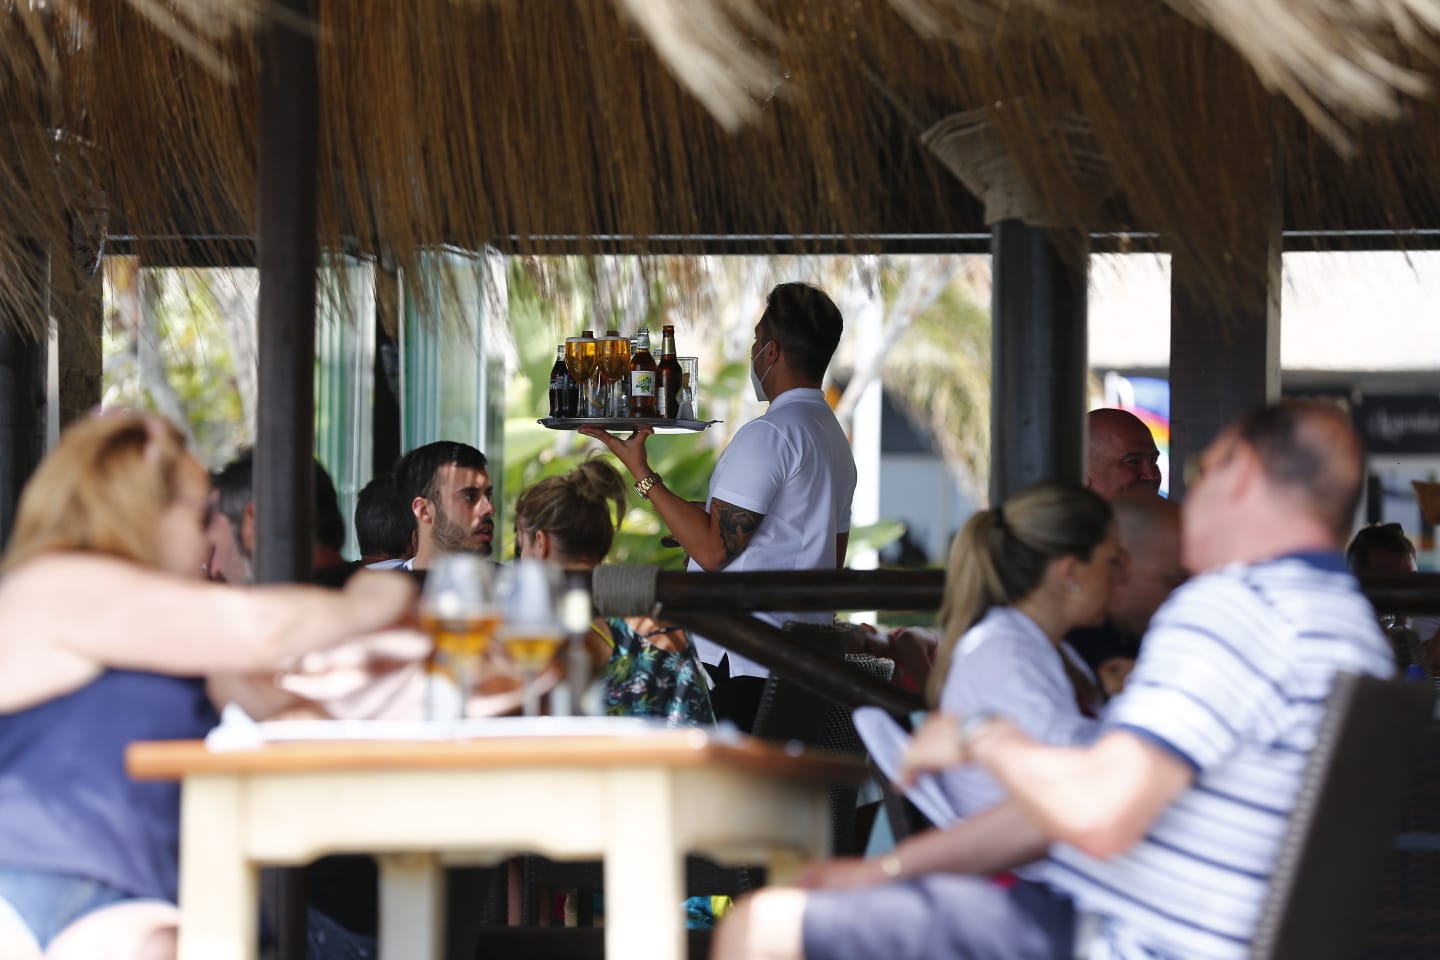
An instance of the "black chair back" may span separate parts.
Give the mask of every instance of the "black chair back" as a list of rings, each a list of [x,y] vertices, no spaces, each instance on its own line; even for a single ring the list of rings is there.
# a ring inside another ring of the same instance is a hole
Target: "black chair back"
[[[1434,706],[1434,693],[1428,685],[1401,683],[1345,674],[1337,678],[1282,846],[1252,949],[1252,957],[1262,960],[1316,960],[1359,957],[1373,898],[1413,772],[1425,744]]]

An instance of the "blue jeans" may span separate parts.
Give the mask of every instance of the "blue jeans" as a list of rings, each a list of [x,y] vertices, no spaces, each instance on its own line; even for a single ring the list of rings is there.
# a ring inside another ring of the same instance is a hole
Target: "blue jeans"
[[[73,922],[101,908],[123,902],[140,899],[101,882],[79,877],[38,871],[0,867],[0,910],[8,906],[28,928],[42,950],[47,949],[56,936]]]

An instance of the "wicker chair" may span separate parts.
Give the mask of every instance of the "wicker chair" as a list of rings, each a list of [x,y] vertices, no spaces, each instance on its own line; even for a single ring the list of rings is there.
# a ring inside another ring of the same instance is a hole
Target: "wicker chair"
[[[1404,684],[1342,674],[1336,681],[1282,844],[1250,955],[1258,960],[1371,957],[1383,954],[1362,948],[1372,899],[1379,889],[1387,846],[1427,737],[1435,697],[1428,685]]]
[[[1431,722],[1423,753],[1415,767],[1414,779],[1401,811],[1400,821],[1386,857],[1367,928],[1363,956],[1391,960],[1427,960],[1440,955],[1440,723]]]

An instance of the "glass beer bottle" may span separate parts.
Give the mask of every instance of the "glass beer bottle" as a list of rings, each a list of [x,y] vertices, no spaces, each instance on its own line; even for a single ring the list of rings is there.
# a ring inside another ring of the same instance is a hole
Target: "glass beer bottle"
[[[666,323],[662,328],[662,343],[660,360],[657,369],[657,379],[656,398],[659,417],[675,420],[679,411],[678,397],[683,385],[683,372],[677,359],[674,326]]]
[[[656,399],[657,385],[657,365],[650,351],[650,339],[648,330],[642,330],[638,332],[636,349],[630,361],[629,369],[630,383],[630,417],[653,418],[657,416],[657,403]]]

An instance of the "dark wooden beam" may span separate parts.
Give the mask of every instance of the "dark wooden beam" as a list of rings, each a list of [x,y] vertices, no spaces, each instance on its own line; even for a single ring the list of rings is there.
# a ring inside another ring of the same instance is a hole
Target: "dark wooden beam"
[[[314,23],[314,5],[308,0],[277,0],[284,16],[270,20],[262,40],[259,79],[259,234],[256,247],[260,276],[258,323],[258,409],[253,481],[257,531],[255,555],[256,577],[262,582],[302,581],[311,575],[313,527],[315,300],[319,252],[317,237],[317,166],[319,106],[316,40],[313,30],[295,26]],[[306,954],[305,882],[302,870],[268,871],[262,880],[262,896],[276,925],[280,960],[301,960]]]
[[[30,299],[37,317],[0,316],[0,546],[7,545],[13,531],[16,508],[23,488],[44,454],[46,441],[48,348],[47,339],[32,337],[25,330],[46,328],[49,296],[49,257],[41,247],[31,246],[28,261],[17,265],[24,275],[4,278],[7,284],[28,286],[32,292]]]
[[[290,16],[270,22],[263,42],[260,75],[259,233],[257,248],[260,276],[258,323],[258,400],[254,482],[257,529],[256,577],[265,582],[306,580],[310,573],[313,535],[313,495],[315,316],[316,271],[318,266],[317,217],[318,81],[314,32],[293,27],[293,22],[313,23],[313,8],[309,0],[285,0],[281,5]]]
[[[731,613],[738,611],[772,611],[823,612],[853,610],[909,611],[938,609],[943,597],[944,571],[940,570],[847,570],[729,573],[660,572],[657,578],[655,597],[667,616],[672,612]]]
[[[63,429],[100,405],[103,393],[103,337],[104,309],[101,282],[96,278],[83,289],[66,297],[68,316],[57,316],[59,430]]]
[[[815,694],[852,708],[871,704],[906,719],[912,711],[925,709],[921,697],[884,682],[846,663],[836,654],[827,655],[813,650],[805,643],[768,623],[744,614],[701,613],[672,610],[666,615],[668,619],[740,655],[754,660],[786,679]]]
[[[1045,230],[1013,219],[993,225],[992,300],[992,381],[990,499],[998,504],[1015,491],[1031,483],[1050,480],[1084,481],[1087,344],[1087,266],[1084,256],[1065,258]]]

